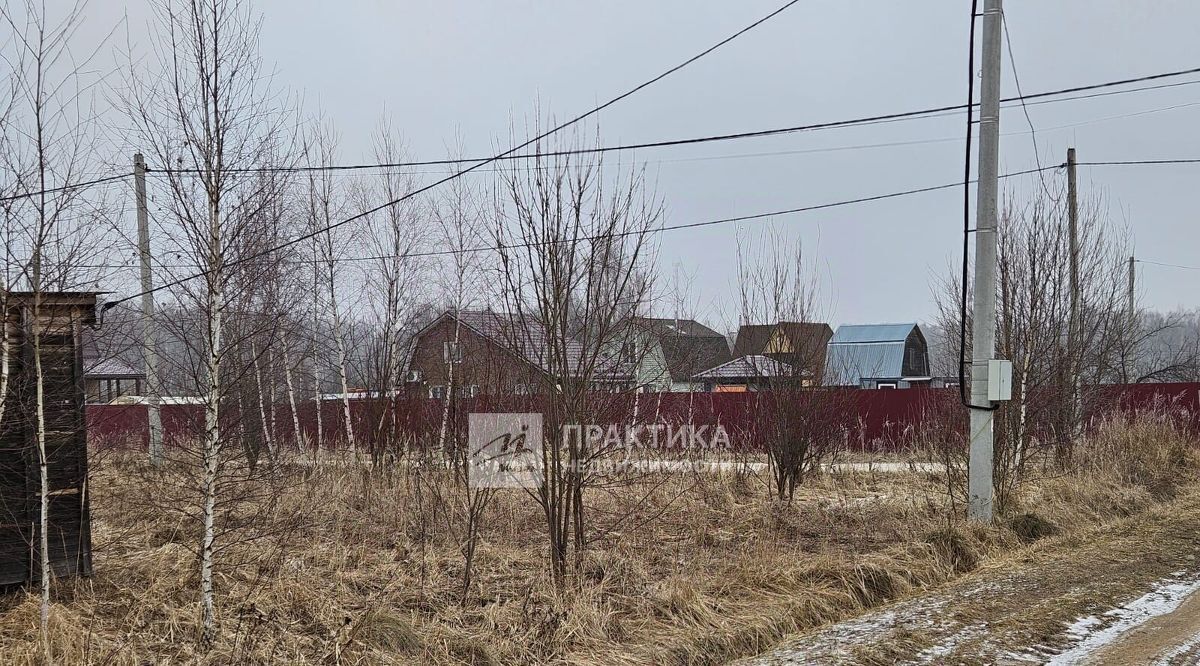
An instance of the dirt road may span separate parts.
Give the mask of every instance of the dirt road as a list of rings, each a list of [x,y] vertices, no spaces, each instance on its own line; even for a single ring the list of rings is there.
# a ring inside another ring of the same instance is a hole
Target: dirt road
[[[1022,556],[982,569],[937,590],[801,636],[767,654],[741,662],[745,666],[799,664],[1200,664],[1200,496],[1193,493],[1143,514],[1073,538],[1046,540],[1029,548]]]
[[[1152,618],[1120,635],[1111,643],[1097,650],[1081,662],[1088,664],[1100,664],[1117,666],[1151,664],[1165,666],[1200,665],[1200,592],[1193,592],[1173,611]]]

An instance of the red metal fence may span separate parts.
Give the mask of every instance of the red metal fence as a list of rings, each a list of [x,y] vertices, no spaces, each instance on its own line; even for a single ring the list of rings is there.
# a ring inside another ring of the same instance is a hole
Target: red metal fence
[[[721,425],[736,447],[761,449],[762,425],[771,421],[780,408],[778,396],[765,393],[671,393],[624,395],[598,395],[593,406],[596,423]],[[861,450],[892,450],[915,440],[927,420],[962,413],[957,389],[860,390],[833,389],[825,405],[836,403],[843,416],[838,423],[852,447]],[[445,410],[441,401],[421,399],[351,399],[351,423],[360,446],[368,448],[384,434],[418,436],[438,432]],[[1200,383],[1108,385],[1088,390],[1084,399],[1092,419],[1111,413],[1167,408],[1179,411],[1200,428]],[[89,442],[97,446],[145,444],[147,436],[147,413],[145,405],[88,405],[87,414]],[[167,444],[201,436],[204,425],[203,407],[193,405],[165,405],[161,411]],[[465,400],[449,418],[460,426],[471,411],[543,411],[536,396],[523,396],[494,400],[483,397]],[[341,401],[326,401],[321,404],[320,432],[327,445],[346,441]],[[275,436],[282,445],[290,445],[294,439],[291,409],[284,405],[274,411]],[[311,441],[317,436],[318,420],[314,402],[299,404],[297,416],[304,436]],[[261,430],[261,415],[257,409],[240,417],[235,410],[224,409],[226,423],[239,423],[251,432]]]

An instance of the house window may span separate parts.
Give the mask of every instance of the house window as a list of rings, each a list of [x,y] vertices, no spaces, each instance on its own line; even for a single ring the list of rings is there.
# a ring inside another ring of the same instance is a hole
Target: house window
[[[461,345],[458,341],[448,341],[443,343],[443,352],[444,362],[449,364],[462,362],[463,356]]]
[[[480,385],[469,385],[466,390],[466,397],[473,398],[478,396],[481,392]]]
[[[523,384],[517,384],[514,389],[514,393],[517,395],[528,395],[532,393],[530,385],[522,383]]]
[[[445,398],[446,394],[446,386],[442,385],[435,385],[430,387],[429,392],[430,398],[440,400]]]

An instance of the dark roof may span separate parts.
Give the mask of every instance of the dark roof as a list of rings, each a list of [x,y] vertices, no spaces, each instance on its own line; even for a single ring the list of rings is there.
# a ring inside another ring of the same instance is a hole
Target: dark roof
[[[631,319],[631,324],[647,331],[658,340],[662,349],[671,381],[687,381],[698,372],[720,365],[730,359],[729,347],[724,335],[694,320],[688,319],[636,317]]]
[[[90,358],[84,358],[84,378],[93,379],[109,378],[116,379],[144,379],[145,374],[122,360],[113,358],[108,359]]]
[[[790,377],[794,371],[787,363],[762,355],[749,355],[737,358],[703,372],[698,373],[693,377],[698,380],[745,379],[783,377]]]
[[[825,347],[834,332],[826,323],[781,321],[774,324],[744,325],[739,330],[733,353],[734,357],[765,354],[789,364],[799,364],[815,372],[819,370],[825,355]],[[793,351],[789,353],[767,353],[766,349],[772,336],[777,331],[790,342]]]
[[[118,355],[111,352],[101,352],[98,338],[100,332],[85,328],[82,338],[82,350],[84,373],[85,378],[93,379],[102,378],[127,379],[125,378],[144,379],[146,373],[137,369],[130,363],[122,359]],[[111,338],[108,346],[112,346]]]
[[[759,324],[757,325],[743,325],[739,328],[734,346],[733,355],[737,357],[762,354],[775,328],[776,324]]]
[[[648,329],[658,335],[673,335],[693,337],[723,337],[720,333],[692,319],[667,318],[634,317],[629,320],[634,325]]]
[[[485,310],[481,311],[458,311],[457,320],[464,326],[514,354],[519,358],[544,372],[549,372],[548,361],[550,353],[548,346],[549,336],[544,326],[531,317]],[[602,359],[597,359],[593,377],[598,380],[626,377],[631,374],[628,368],[618,366],[615,361],[607,362]],[[584,353],[583,345],[574,339],[566,340],[567,363],[572,373],[578,372]],[[429,325],[426,330],[444,318],[455,318],[455,313],[446,311]],[[424,334],[424,330],[416,335]]]

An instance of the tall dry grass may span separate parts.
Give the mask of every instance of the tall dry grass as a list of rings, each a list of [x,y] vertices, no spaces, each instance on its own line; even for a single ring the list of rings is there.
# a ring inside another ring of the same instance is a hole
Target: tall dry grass
[[[96,461],[92,483],[96,561],[94,578],[58,582],[52,619],[52,649],[56,663],[217,663],[475,664],[580,663],[587,664],[716,663],[765,649],[785,635],[846,617],[969,572],[985,560],[1010,556],[1038,539],[1077,535],[1104,521],[1141,510],[1194,482],[1195,439],[1170,419],[1107,422],[1079,447],[1079,464],[1029,482],[1015,511],[989,527],[966,524],[951,510],[942,473],[919,468],[897,474],[855,470],[811,478],[790,505],[771,501],[766,477],[744,474],[663,474],[631,476],[587,497],[594,535],[565,590],[549,581],[541,515],[532,500],[520,491],[499,492],[488,508],[467,603],[460,603],[463,560],[454,506],[435,504],[433,497],[453,497],[452,479],[442,471],[425,470],[418,485],[409,466],[375,472],[357,465],[286,462],[275,471],[275,494],[252,512],[240,504],[235,514],[222,516],[230,536],[218,557],[219,635],[209,650],[198,648],[197,529],[187,513],[163,510],[164,491],[140,461],[120,456]],[[39,664],[36,599],[19,593],[6,598],[0,625],[0,650],[6,663]]]

